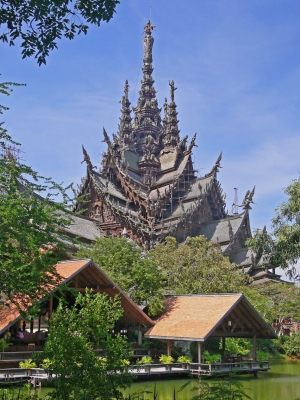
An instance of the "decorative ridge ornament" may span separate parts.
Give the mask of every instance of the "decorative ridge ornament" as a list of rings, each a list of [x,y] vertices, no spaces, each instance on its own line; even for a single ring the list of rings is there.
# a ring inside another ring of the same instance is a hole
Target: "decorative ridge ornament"
[[[155,26],[151,25],[151,22],[150,19],[144,27],[144,32],[147,34],[151,34],[151,30],[154,30],[155,28]]]
[[[96,167],[92,165],[90,158],[90,157],[85,149],[83,145],[82,144],[82,149],[84,157],[83,161],[80,163],[86,162],[86,163],[88,167],[88,168],[92,169],[96,168]]]

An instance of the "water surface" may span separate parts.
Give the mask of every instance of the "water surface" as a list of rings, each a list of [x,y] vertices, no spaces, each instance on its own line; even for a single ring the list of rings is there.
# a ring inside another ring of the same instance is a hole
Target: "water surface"
[[[250,375],[242,376],[241,380],[246,390],[247,394],[251,396],[253,400],[293,400],[300,399],[300,361],[277,361],[271,363],[271,370],[267,372],[263,372],[259,373],[257,379]],[[174,389],[176,396],[176,400],[189,400],[198,393],[191,390],[197,387],[197,378],[192,379],[161,380],[145,382],[137,382],[124,392],[127,396],[130,394],[139,393],[141,400],[153,400],[153,392],[155,384],[158,394],[157,400],[174,400]],[[44,398],[49,389],[45,389],[37,390],[34,392]],[[179,389],[189,381],[189,385],[182,390]],[[146,391],[151,393],[142,393]]]

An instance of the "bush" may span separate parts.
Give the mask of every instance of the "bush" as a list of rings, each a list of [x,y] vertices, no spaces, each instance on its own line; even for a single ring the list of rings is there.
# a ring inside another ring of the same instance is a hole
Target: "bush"
[[[286,340],[283,344],[282,346],[285,352],[288,356],[299,356],[300,354],[300,331],[297,332],[292,334]]]
[[[190,363],[192,361],[191,357],[184,355],[180,356],[179,356],[177,361],[183,363]]]
[[[144,356],[142,357],[136,361],[136,364],[139,365],[149,364],[153,363],[153,360],[151,356]]]
[[[170,364],[174,362],[174,360],[172,356],[162,355],[164,354],[162,354],[159,359],[160,362],[164,364]]]
[[[0,351],[3,352],[8,348],[11,344],[7,342],[4,338],[1,338],[0,341]]]
[[[25,369],[36,368],[37,366],[35,362],[30,358],[29,359],[22,361],[19,363],[19,367]]]
[[[249,339],[235,338],[226,338],[226,345],[225,343],[226,352],[233,354],[245,356],[249,354],[252,348],[252,344],[250,340]],[[222,343],[220,340],[220,348],[222,347]]]
[[[257,356],[256,357],[258,361],[262,361],[269,360],[271,356],[269,353],[262,350],[258,350],[257,352]]]
[[[210,354],[206,349],[203,353],[203,360],[208,364],[213,364],[220,361],[221,359],[221,355],[219,354]]]

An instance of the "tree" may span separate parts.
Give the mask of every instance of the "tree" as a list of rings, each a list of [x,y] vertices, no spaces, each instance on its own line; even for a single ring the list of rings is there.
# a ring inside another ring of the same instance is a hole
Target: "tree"
[[[174,237],[166,237],[166,244],[160,244],[150,251],[150,256],[162,269],[165,281],[165,287],[172,290],[177,294],[219,293],[229,293],[238,292],[248,282],[248,278],[243,273],[239,271],[235,265],[230,263],[227,257],[223,256],[221,250],[218,245],[208,241],[203,235],[198,237],[188,238],[184,244],[179,245]]]
[[[77,400],[109,400],[113,398],[118,399],[122,398],[119,390],[130,385],[132,379],[126,370],[128,354],[126,350],[127,341],[118,334],[115,338],[112,331],[123,313],[120,300],[117,296],[113,299],[104,294],[93,294],[91,290],[87,290],[85,294],[78,294],[73,308],[66,308],[61,301],[52,318],[48,338],[43,355],[46,368],[55,376],[54,383],[55,390],[51,394],[51,399],[62,400],[72,399]],[[103,349],[106,357],[98,357],[94,350],[98,348]]]
[[[92,249],[87,247],[80,248],[76,256],[83,257],[93,258],[96,263],[105,271],[114,282],[131,297],[134,302],[141,305],[149,305],[149,311],[151,315],[155,315],[162,310],[162,297],[160,293],[162,276],[155,262],[148,257],[144,250],[132,241],[122,237],[106,238],[102,237],[97,239]]]
[[[0,0],[0,23],[3,32],[0,36],[0,40],[9,44],[10,46],[15,45],[17,39],[21,38],[22,58],[34,56],[36,58],[39,65],[46,63],[46,58],[53,49],[57,47],[57,40],[62,38],[63,36],[71,40],[77,35],[82,33],[86,34],[89,28],[88,24],[93,24],[99,26],[102,21],[108,22],[112,18],[119,0],[75,0],[73,3],[72,0],[20,0],[16,1],[4,0]],[[7,28],[3,31],[4,25]]]
[[[297,332],[296,332],[287,337],[285,341],[282,346],[285,352],[288,356],[294,356],[299,357],[300,353],[300,331],[299,331]]]
[[[247,243],[256,253],[264,254],[265,258],[268,263],[288,270],[291,276],[294,274],[295,270],[291,265],[293,266],[300,257],[300,178],[291,181],[291,182],[284,191],[288,197],[286,201],[280,204],[276,210],[276,214],[272,221],[272,231],[270,235],[265,229],[262,230],[256,229],[254,233],[254,237],[248,240]]]
[[[3,123],[0,123],[0,261],[0,292],[3,300],[10,300],[15,302],[19,307],[26,306],[37,300],[42,295],[47,292],[49,285],[55,284],[58,278],[53,266],[65,250],[65,245],[59,239],[61,229],[69,224],[70,220],[65,211],[68,207],[69,201],[66,189],[49,179],[42,177],[30,167],[21,163],[14,155],[14,149],[17,145],[11,138],[3,127]],[[9,96],[12,83],[1,83],[0,92]],[[59,195],[63,199],[59,202],[53,202],[51,192]],[[3,105],[0,109],[1,114],[5,108]]]
[[[263,286],[257,288],[258,293],[268,299],[270,306],[265,318],[271,323],[276,321],[275,331],[278,335],[282,334],[283,326],[285,320],[289,318],[289,319],[299,321],[300,319],[300,289],[294,285],[290,284],[278,283],[274,283],[274,284]]]

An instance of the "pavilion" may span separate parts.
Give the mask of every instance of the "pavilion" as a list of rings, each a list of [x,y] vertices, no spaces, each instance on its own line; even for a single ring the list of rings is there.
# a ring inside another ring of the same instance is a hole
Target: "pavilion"
[[[48,294],[47,299],[41,299],[42,307],[41,313],[36,321],[31,321],[29,334],[33,335],[33,330],[34,322],[36,322],[37,330],[40,331],[41,325],[41,319],[42,315],[49,320],[58,302],[57,296],[55,296],[58,286],[69,300],[68,296],[72,297],[72,292],[68,289],[72,289],[79,292],[85,292],[87,288],[92,289],[96,293],[107,293],[111,298],[119,294],[124,313],[120,321],[123,327],[136,329],[140,332],[139,336],[141,337],[141,329],[152,326],[154,323],[105,273],[100,267],[98,267],[92,259],[75,259],[60,262],[55,265],[56,271],[60,277],[57,287],[53,287]],[[15,304],[4,304],[0,306],[0,335],[12,327],[16,330],[19,326],[23,318],[22,313]],[[64,292],[64,286],[66,286],[66,290]]]
[[[217,337],[222,338],[222,349],[224,355],[225,349],[225,341],[227,337],[238,338],[252,338],[254,359],[256,356],[256,338],[273,339],[277,338],[277,336],[271,327],[247,300],[242,294],[205,294],[203,295],[193,295],[171,296],[167,298],[165,305],[165,311],[163,315],[155,321],[155,325],[146,332],[145,337],[151,339],[162,339],[167,340],[167,353],[171,356],[171,345],[172,341],[194,341],[198,343],[198,363],[202,363],[202,357],[201,355],[204,343],[210,337]]]

